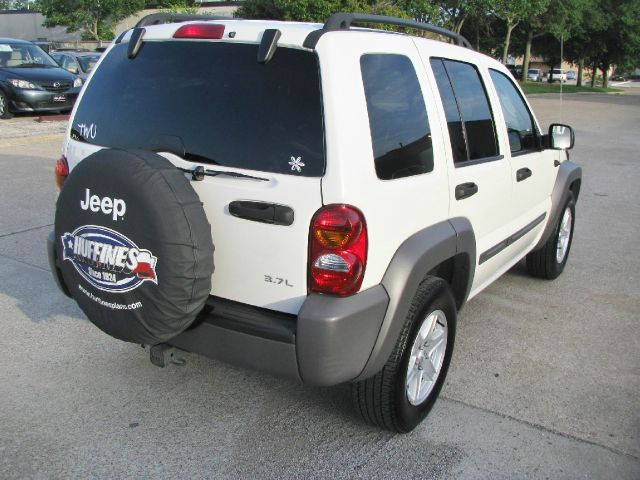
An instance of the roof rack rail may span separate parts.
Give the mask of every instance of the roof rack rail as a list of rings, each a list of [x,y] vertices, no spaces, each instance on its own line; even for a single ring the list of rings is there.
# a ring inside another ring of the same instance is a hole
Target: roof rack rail
[[[157,13],[150,14],[142,18],[134,27],[142,27],[150,25],[154,25],[172,23],[178,23],[196,20],[230,20],[232,17],[197,14],[188,14],[165,12]]]
[[[385,24],[401,26],[422,30],[438,34],[454,40],[457,45],[473,49],[469,41],[461,35],[451,31],[434,25],[413,20],[394,17],[368,14],[352,13],[333,13],[326,21],[323,28],[312,32],[308,35],[303,44],[304,48],[314,49],[318,41],[323,34],[332,31],[349,30],[353,23],[366,23]]]

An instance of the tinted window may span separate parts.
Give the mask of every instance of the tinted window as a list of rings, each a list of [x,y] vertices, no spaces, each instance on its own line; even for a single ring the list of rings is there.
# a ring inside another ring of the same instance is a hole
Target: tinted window
[[[505,120],[507,129],[511,152],[515,153],[526,150],[534,149],[536,146],[536,133],[531,113],[512,81],[503,74],[494,70],[490,70],[490,74],[496,88]]]
[[[443,103],[447,113],[452,146],[454,153],[454,161],[460,162],[498,156],[498,149],[493,118],[484,86],[477,70],[473,65],[457,61],[442,59],[432,59],[431,63],[435,74]],[[455,99],[458,112],[455,116],[450,97],[452,94]],[[460,134],[464,137],[466,145],[466,157],[461,146]],[[461,129],[456,125],[460,121]]]
[[[77,59],[83,71],[87,73],[91,71],[91,70],[100,59],[100,54],[93,55],[86,55],[78,56]]]
[[[409,58],[401,55],[379,54],[369,54],[361,56],[361,68],[369,118],[376,172],[379,178],[389,180],[433,171],[433,156],[431,136],[424,100],[415,70]]]
[[[443,104],[447,121],[453,157],[455,163],[462,162],[468,160],[465,136],[464,130],[457,103],[448,75],[443,63],[441,59],[432,59],[431,63]]]
[[[318,63],[314,53],[280,47],[267,65],[256,62],[257,45],[198,42],[145,42],[135,60],[127,59],[127,44],[117,45],[104,61],[88,86],[73,122],[72,137],[99,145],[127,149],[136,148],[149,149],[153,146],[183,144],[187,159],[233,167],[306,176],[321,176],[324,171],[324,141]]]

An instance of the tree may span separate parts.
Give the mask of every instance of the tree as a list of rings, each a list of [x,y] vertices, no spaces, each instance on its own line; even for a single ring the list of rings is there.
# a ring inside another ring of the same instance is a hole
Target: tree
[[[558,56],[560,49],[560,39],[564,39],[565,45],[569,45],[569,40],[580,32],[582,24],[587,21],[585,15],[590,9],[594,0],[550,0],[548,7],[543,11],[524,20],[523,25],[526,32],[523,66],[523,79],[526,79],[533,40],[548,34],[553,36],[542,43],[546,48],[547,57],[553,57],[553,61],[549,62],[552,68],[563,61]],[[557,41],[553,41],[554,37]]]
[[[452,30],[456,33],[460,33],[466,20],[473,18],[485,17],[490,10],[492,4],[492,0],[448,0],[440,3],[440,9],[442,12],[445,22],[444,26]]]
[[[540,14],[545,11],[548,7],[550,0],[493,0],[492,5],[493,13],[499,18],[505,22],[506,26],[506,31],[503,50],[502,61],[506,65],[511,36],[513,29],[521,22],[526,19]]]
[[[640,2],[636,0],[598,0],[600,7],[600,12],[604,20],[603,26],[590,34],[590,40],[594,45],[594,52],[591,59],[600,69],[603,75],[603,87],[608,87],[608,76],[610,67],[614,65],[624,66],[629,65],[636,65],[640,63]]]
[[[68,32],[82,31],[84,38],[97,41],[113,38],[112,26],[119,21],[143,9],[145,0],[37,0],[35,6],[46,18],[43,25],[47,27],[60,26],[66,26]]]
[[[0,10],[25,10],[30,8],[31,0],[0,0]]]
[[[198,7],[193,0],[165,0],[163,1],[155,2],[154,6],[163,10],[173,13],[196,14],[198,13]]]
[[[252,18],[322,22],[333,13],[343,11],[354,11],[359,2],[350,0],[246,0],[242,6],[236,12],[236,16],[242,18]]]

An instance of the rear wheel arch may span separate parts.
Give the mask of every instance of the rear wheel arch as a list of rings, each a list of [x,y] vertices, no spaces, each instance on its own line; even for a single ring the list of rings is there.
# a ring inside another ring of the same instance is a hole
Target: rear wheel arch
[[[390,300],[385,316],[368,362],[356,380],[367,378],[377,373],[385,364],[395,345],[414,297],[424,279],[431,276],[441,278],[448,283],[453,293],[457,310],[460,310],[466,301],[473,278],[475,266],[475,236],[470,222],[464,218],[456,218],[441,222],[421,230],[410,237],[398,248],[387,269],[381,283],[387,292]]]

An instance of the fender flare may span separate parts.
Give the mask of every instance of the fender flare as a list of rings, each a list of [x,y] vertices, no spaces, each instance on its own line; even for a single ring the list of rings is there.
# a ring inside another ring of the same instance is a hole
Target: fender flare
[[[567,160],[560,164],[554,186],[551,195],[551,207],[547,222],[543,233],[533,251],[540,249],[545,245],[554,232],[560,217],[562,208],[566,201],[568,194],[571,190],[571,187],[576,181],[581,182],[582,176],[582,168],[571,161]],[[576,202],[577,202],[580,186],[579,182],[577,188],[574,193]]]
[[[431,226],[416,233],[407,239],[397,250],[385,273],[381,283],[387,292],[390,300],[375,344],[365,367],[355,381],[359,381],[369,377],[381,370],[389,357],[395,345],[410,308],[411,302],[421,282],[427,275],[444,262],[453,259],[453,271],[451,284],[458,310],[462,308],[468,296],[475,270],[476,260],[476,240],[471,223],[465,218],[454,218]]]

